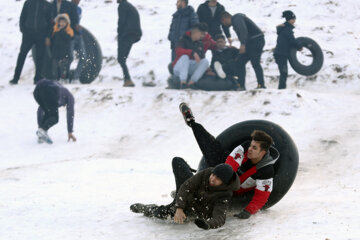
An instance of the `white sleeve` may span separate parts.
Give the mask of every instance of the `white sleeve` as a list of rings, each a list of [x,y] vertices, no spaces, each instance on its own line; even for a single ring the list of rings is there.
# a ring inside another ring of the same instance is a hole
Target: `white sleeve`
[[[244,148],[240,145],[234,149],[231,153],[230,156],[232,156],[237,163],[241,166],[242,162],[244,158]]]
[[[272,192],[273,186],[273,178],[269,178],[271,179],[257,179],[256,182],[256,189],[257,189],[261,191],[268,192]]]

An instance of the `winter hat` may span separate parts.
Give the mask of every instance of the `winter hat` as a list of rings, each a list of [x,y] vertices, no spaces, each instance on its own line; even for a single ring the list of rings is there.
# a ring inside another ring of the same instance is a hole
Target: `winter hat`
[[[234,172],[233,171],[232,167],[230,165],[226,164],[223,163],[218,165],[213,169],[212,173],[222,180],[224,184],[229,184]]]
[[[285,10],[282,14],[282,17],[286,19],[286,21],[288,21],[292,19],[296,19],[296,16],[292,11],[288,10],[286,12]]]
[[[71,22],[68,14],[66,13],[62,13],[64,14],[60,14],[56,16],[55,21],[56,22],[57,22],[61,19],[65,19],[70,26]]]

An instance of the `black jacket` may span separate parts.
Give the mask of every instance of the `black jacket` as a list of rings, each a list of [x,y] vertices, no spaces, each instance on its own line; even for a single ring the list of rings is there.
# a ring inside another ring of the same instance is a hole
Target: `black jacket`
[[[299,49],[302,47],[300,43],[295,39],[293,30],[295,27],[286,21],[285,23],[278,26],[277,27],[277,35],[278,33],[277,44],[274,53],[276,55],[289,56],[291,48],[294,48]]]
[[[214,63],[217,61],[221,63],[222,64],[224,64],[228,62],[236,59],[239,55],[240,54],[238,49],[234,47],[227,47],[224,49],[218,50],[214,50],[212,51],[212,55],[211,68],[214,69]]]
[[[44,0],[28,0],[24,3],[20,18],[20,31],[23,33],[40,33],[46,35],[50,34],[52,30],[52,22],[50,4]]]
[[[65,13],[69,15],[71,23],[71,28],[75,31],[76,31],[76,27],[75,26],[79,24],[79,17],[77,13],[77,7],[71,2],[66,1],[68,0],[62,0],[59,13],[57,11],[57,1],[54,1],[52,4],[52,18],[55,19],[58,14]]]
[[[240,13],[233,15],[232,20],[232,24],[233,28],[237,35],[242,45],[246,45],[247,42],[258,37],[264,36],[264,35],[260,28],[250,19],[245,15]]]
[[[208,31],[214,40],[215,39],[215,35],[223,33],[220,27],[221,25],[221,15],[225,10],[224,6],[219,3],[217,3],[216,10],[214,16],[213,16],[209,6],[208,7],[209,0],[204,3],[199,5],[197,12],[199,19],[200,22],[205,22],[208,26]],[[229,28],[222,24],[222,28],[227,38],[231,37],[230,33]]]
[[[229,203],[234,191],[238,190],[240,187],[240,179],[234,171],[231,181],[228,185],[223,184],[217,187],[213,187],[209,185],[209,176],[211,175],[213,168],[208,168],[196,174],[181,185],[176,197],[176,207],[184,210],[186,214],[194,215],[201,218],[205,219],[210,226],[210,228],[218,228],[225,224],[227,211],[229,210]]]
[[[198,17],[194,10],[192,6],[187,6],[187,7],[179,9],[172,15],[172,20],[168,36],[168,39],[171,43],[171,49],[175,48],[177,43],[184,33],[190,30],[192,26],[198,23],[199,23]]]
[[[136,8],[126,0],[122,0],[118,8],[118,39],[120,40],[125,38],[133,42],[137,42],[141,39],[142,33],[139,14]]]
[[[66,33],[65,29],[63,29],[53,34],[51,47],[52,53],[52,57],[55,59],[61,59],[68,58],[70,55],[70,51],[71,39],[72,39],[70,35]]]
[[[190,33],[185,33],[178,43],[176,49],[177,52],[181,52],[185,54],[188,52],[191,54],[191,60],[195,52],[198,54],[201,59],[205,58],[205,54],[204,45],[202,41],[196,41],[194,42],[192,41]]]

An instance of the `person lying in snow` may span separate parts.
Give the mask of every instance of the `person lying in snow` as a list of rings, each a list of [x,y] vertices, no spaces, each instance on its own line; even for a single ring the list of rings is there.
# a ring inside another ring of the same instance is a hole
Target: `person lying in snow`
[[[143,213],[149,217],[153,216],[162,219],[166,219],[169,217],[173,217],[175,223],[179,224],[183,224],[187,217],[195,217],[195,223],[198,227],[203,229],[218,228],[225,224],[226,216],[229,206],[230,200],[234,191],[240,187],[240,182],[238,176],[228,164],[218,164],[215,168],[211,167],[193,175],[192,170],[186,162],[181,158],[175,157],[172,162],[176,185],[176,196],[173,202],[166,206],[146,205],[137,203],[130,206],[131,211],[138,213]]]
[[[70,26],[70,19],[67,13],[59,14],[55,19],[55,23],[51,40],[52,67],[52,74],[53,78],[57,80],[62,79],[68,79],[68,75],[70,64],[70,59],[71,41],[74,35],[74,31]]]
[[[70,91],[55,81],[43,79],[37,83],[33,94],[36,101],[39,105],[37,113],[37,120],[39,128],[36,133],[38,137],[38,143],[46,142],[52,144],[52,139],[48,136],[47,131],[53,126],[58,123],[59,117],[58,108],[62,106],[66,106],[67,110],[67,121],[68,137],[68,141],[73,140],[75,143],[76,139],[73,133],[74,111],[74,98]]]
[[[212,75],[211,72],[215,74],[221,78],[224,79],[228,76],[236,76],[237,70],[237,64],[236,60],[239,55],[239,51],[238,49],[234,47],[230,47],[226,46],[226,40],[224,35],[220,34],[218,34],[215,38],[217,49],[212,51],[212,61],[210,67],[210,75]]]
[[[221,145],[221,143],[217,140],[200,124],[196,122],[191,110],[185,103],[180,104],[180,109],[184,117],[186,124],[191,127],[198,144],[205,158],[206,163],[211,167],[223,163],[230,165],[239,176],[240,184],[241,184],[240,188],[234,191],[234,195],[240,195],[246,192],[254,191],[254,194],[249,204],[237,214],[234,216],[242,219],[246,219],[260,210],[266,203],[273,188],[274,164],[279,157],[279,153],[276,149],[272,147],[273,141],[271,137],[266,133],[264,131],[256,130],[251,134],[251,143],[246,142],[238,146],[230,153],[226,152]],[[270,148],[273,150],[274,154],[270,155]]]

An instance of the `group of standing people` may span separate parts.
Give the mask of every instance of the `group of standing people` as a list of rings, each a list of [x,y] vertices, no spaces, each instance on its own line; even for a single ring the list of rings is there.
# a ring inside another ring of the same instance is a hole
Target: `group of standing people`
[[[69,79],[69,75],[70,65],[73,59],[73,52],[75,48],[79,54],[79,63],[71,79],[78,79],[85,60],[85,48],[81,33],[81,28],[79,24],[82,10],[78,5],[81,0],[73,0],[70,2],[66,0],[54,0],[51,4],[45,0],[27,0],[24,4],[20,18],[20,30],[22,34],[22,41],[13,78],[9,84],[18,84],[27,54],[35,46],[35,65],[36,71],[34,79],[35,84],[45,77],[56,80],[63,79]]]
[[[264,75],[261,63],[261,57],[265,43],[264,33],[253,21],[244,14],[240,13],[232,15],[216,0],[210,0],[201,4],[196,12],[192,6],[188,5],[188,0],[177,0],[177,10],[173,15],[173,17],[168,38],[170,42],[171,50],[172,70],[175,76],[179,78],[183,88],[192,87],[197,83],[204,74],[216,75],[223,79],[229,76],[236,79],[238,84],[238,90],[246,90],[245,82],[246,74],[246,64],[250,61],[254,69],[258,83],[257,88],[259,89],[266,88],[264,79]],[[291,48],[296,48],[301,50],[301,44],[297,42],[294,36],[293,30],[296,17],[294,13],[290,11],[285,11],[282,16],[286,18],[286,22],[278,27],[278,37],[276,49],[274,56],[279,67],[280,75],[279,89],[286,89],[287,69],[287,63]],[[232,39],[229,29],[232,26],[241,44],[238,50],[232,46]],[[205,52],[210,49],[213,53],[213,59],[210,65],[205,58]],[[226,39],[230,45],[226,46]]]

